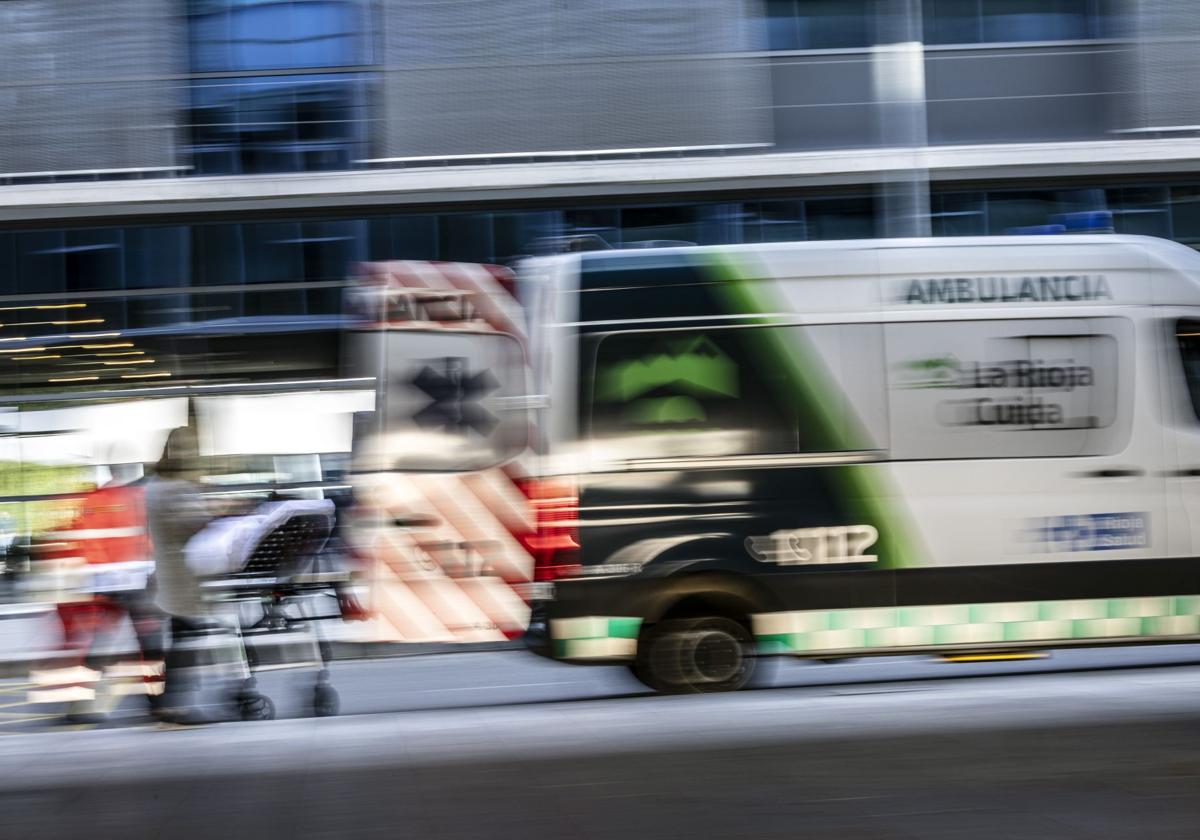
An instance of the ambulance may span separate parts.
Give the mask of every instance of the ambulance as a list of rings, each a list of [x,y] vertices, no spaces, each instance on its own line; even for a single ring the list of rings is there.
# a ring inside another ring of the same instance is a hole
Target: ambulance
[[[760,655],[778,653],[824,660],[879,654],[999,655],[1050,647],[1200,640],[1200,255],[1179,244],[1147,237],[1086,235],[815,242],[565,253],[526,261],[517,281],[528,319],[540,458],[532,502],[536,514],[535,591],[527,643],[535,652],[570,663],[625,663],[643,683],[666,693],[736,690],[751,681]]]

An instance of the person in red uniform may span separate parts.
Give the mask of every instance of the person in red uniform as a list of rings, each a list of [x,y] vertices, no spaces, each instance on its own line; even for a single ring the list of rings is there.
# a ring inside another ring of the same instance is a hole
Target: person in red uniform
[[[140,686],[139,693],[146,692],[153,712],[161,689],[161,661],[163,657],[163,620],[149,593],[153,561],[145,519],[144,490],[138,464],[111,465],[112,480],[84,496],[78,515],[65,528],[46,536],[55,544],[50,556],[75,558],[85,568],[83,599],[59,602],[58,608],[66,649],[75,652],[74,671],[81,665],[93,671],[102,671],[100,643],[119,627],[123,618],[128,617],[133,627],[141,654],[141,662],[117,664],[117,676],[132,677]],[[94,693],[84,686],[82,693],[76,692],[68,711],[68,717],[83,718],[95,716]]]

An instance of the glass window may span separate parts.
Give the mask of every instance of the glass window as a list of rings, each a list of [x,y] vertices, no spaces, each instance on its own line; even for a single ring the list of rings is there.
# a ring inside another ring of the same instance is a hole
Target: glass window
[[[1169,210],[1168,189],[1161,187],[1152,188],[1124,188],[1107,190],[1107,201],[1113,217],[1115,231],[1119,233],[1153,236],[1164,238],[1171,238],[1171,215]]]
[[[1093,4],[1091,0],[982,0],[982,40],[986,42],[1002,42],[1080,40],[1090,37],[1090,16]]]
[[[963,44],[976,43],[982,40],[980,12],[980,0],[924,0],[922,7],[925,42],[929,44]]]
[[[1128,323],[1120,319],[1100,319],[914,323],[887,325],[889,403],[893,456],[899,459],[1094,456],[1118,451],[1128,438],[1130,413],[1120,390],[1130,374],[1128,344],[1133,339]]]
[[[931,227],[933,236],[967,236],[984,235],[986,231],[986,201],[983,193],[934,193],[931,197]]]
[[[883,409],[880,328],[876,325],[834,325],[809,327],[770,327],[616,333],[603,337],[597,346],[590,390],[590,436],[600,461],[674,457],[716,457],[758,454],[868,450],[881,446]]]
[[[988,233],[994,235],[1004,234],[1015,228],[1049,224],[1050,216],[1063,211],[1056,192],[1050,191],[1014,192],[988,193],[987,204]]]
[[[802,241],[808,238],[805,221],[804,202],[799,200],[754,202],[745,204],[742,215],[743,229],[743,240],[749,243]]]
[[[473,262],[493,262],[494,245],[491,214],[483,213],[477,214],[447,214],[439,217],[439,232],[438,239],[440,247],[439,259],[454,261]]]
[[[1113,36],[1122,28],[1112,0],[924,0],[922,8],[926,42],[930,44],[957,44],[1094,39]]]
[[[16,234],[16,243],[18,272],[16,290],[21,292],[76,291],[122,289],[122,238],[120,229],[70,229]]]
[[[193,285],[198,286],[224,285],[235,286],[245,283],[246,273],[242,224],[199,224],[191,227],[191,252]],[[215,317],[237,317],[243,314],[243,299],[240,293],[229,292],[204,296],[202,304],[196,304]]]
[[[130,227],[123,230],[123,263],[126,288],[151,288],[189,285],[190,278],[189,229],[185,225],[153,227]]]
[[[1171,188],[1170,204],[1173,238],[1182,243],[1200,249],[1200,186],[1182,186]]]
[[[347,169],[367,156],[367,110],[366,77],[356,74],[342,74],[206,79],[192,82],[191,145],[194,174],[210,175]]]
[[[988,233],[995,235],[1009,233],[1015,228],[1052,224],[1052,217],[1059,214],[1108,210],[1107,193],[1102,189],[1065,189],[1063,190],[1011,191],[988,193],[987,198]]]
[[[562,215],[560,211],[531,211],[494,214],[494,258],[498,263],[508,264],[516,257],[532,253],[538,241],[562,235]]]
[[[366,4],[353,0],[190,0],[188,22],[192,70],[196,72],[253,71],[259,70],[359,66],[370,62]]]
[[[1196,417],[1200,420],[1200,320],[1188,319],[1181,319],[1177,324],[1176,332],[1183,368],[1191,401]]]
[[[411,214],[399,216],[370,219],[369,226],[368,258],[374,260],[434,260],[439,258],[438,216]]]
[[[876,236],[874,207],[872,200],[865,198],[809,200],[805,202],[808,238],[815,240],[823,240],[872,238]]]
[[[872,29],[874,18],[874,0],[798,0],[798,24],[800,49],[822,49],[861,48],[870,46],[873,42]]]
[[[568,209],[563,212],[563,236],[597,236],[613,247],[618,247],[621,243],[620,217],[621,211],[616,208],[585,208],[581,209]]]
[[[675,206],[623,207],[620,214],[621,229],[621,242],[626,246],[641,242],[661,241],[665,240],[696,243],[702,239],[701,227],[702,221],[701,207],[694,205],[673,205]]]
[[[798,15],[795,0],[765,0],[765,18],[768,49],[778,51],[794,50],[799,49]]]
[[[773,50],[840,49],[866,48],[873,43],[872,32],[874,21],[874,0],[767,0],[765,9],[768,46]]]

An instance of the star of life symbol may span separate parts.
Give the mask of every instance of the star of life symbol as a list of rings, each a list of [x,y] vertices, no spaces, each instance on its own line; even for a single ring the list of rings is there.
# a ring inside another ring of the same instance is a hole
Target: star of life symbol
[[[460,357],[446,357],[442,359],[431,360],[411,380],[413,385],[431,398],[432,402],[413,415],[414,421],[423,428],[439,428],[451,433],[462,434],[473,431],[482,436],[490,435],[500,421],[496,416],[479,404],[480,399],[500,387],[500,383],[492,372],[486,369],[473,373],[468,372],[467,359]]]
[[[758,561],[783,565],[809,565],[877,562],[877,556],[865,553],[878,539],[878,530],[869,524],[857,525],[778,530],[766,536],[751,536],[744,541],[748,553]]]

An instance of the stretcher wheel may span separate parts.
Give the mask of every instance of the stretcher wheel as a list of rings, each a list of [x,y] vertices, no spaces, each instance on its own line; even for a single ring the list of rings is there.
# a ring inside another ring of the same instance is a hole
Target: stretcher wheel
[[[314,687],[313,706],[314,714],[319,717],[337,716],[340,708],[340,699],[337,691],[330,685],[326,683],[319,683]]]
[[[246,721],[261,721],[274,719],[276,712],[274,704],[268,696],[255,692],[241,694],[238,700],[238,709],[241,720]]]

